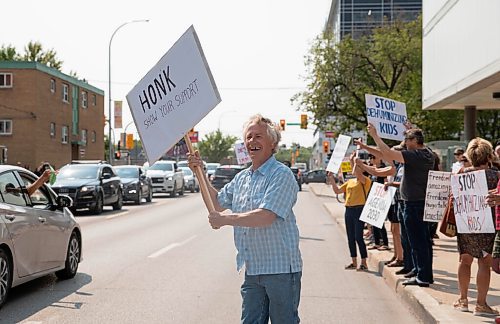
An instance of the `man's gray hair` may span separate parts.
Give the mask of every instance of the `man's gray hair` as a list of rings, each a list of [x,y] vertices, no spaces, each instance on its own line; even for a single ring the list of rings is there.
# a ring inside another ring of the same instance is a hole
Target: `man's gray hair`
[[[278,148],[278,144],[281,140],[281,136],[279,126],[277,125],[269,119],[264,117],[260,114],[257,114],[250,117],[248,121],[244,124],[243,131],[244,141],[246,138],[246,134],[248,127],[252,124],[267,124],[267,132],[268,136],[272,139],[272,141],[275,145],[273,149],[273,153],[276,153]]]

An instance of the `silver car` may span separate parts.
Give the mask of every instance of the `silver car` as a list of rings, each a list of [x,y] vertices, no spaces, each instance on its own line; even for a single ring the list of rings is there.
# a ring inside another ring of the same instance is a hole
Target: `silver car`
[[[39,277],[55,272],[56,276],[61,279],[69,279],[76,275],[79,263],[82,258],[82,237],[80,227],[68,208],[73,204],[69,196],[57,196],[51,188],[45,184],[29,196],[27,189],[37,178],[34,174],[22,168],[9,165],[0,165],[0,307],[4,304],[9,293],[10,288]]]

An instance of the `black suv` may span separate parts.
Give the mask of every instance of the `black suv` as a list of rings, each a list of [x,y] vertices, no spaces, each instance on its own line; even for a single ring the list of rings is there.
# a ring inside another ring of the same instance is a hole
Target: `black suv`
[[[228,183],[240,172],[245,169],[245,167],[238,165],[223,165],[216,168],[213,178],[211,182],[212,186],[217,189],[221,189],[224,185]]]
[[[102,161],[74,161],[62,167],[58,172],[55,183],[51,187],[56,193],[70,196],[73,200],[72,210],[87,208],[96,215],[101,213],[104,205],[111,205],[114,210],[121,210],[123,200],[122,193],[122,184],[120,179],[116,174],[111,165]]]

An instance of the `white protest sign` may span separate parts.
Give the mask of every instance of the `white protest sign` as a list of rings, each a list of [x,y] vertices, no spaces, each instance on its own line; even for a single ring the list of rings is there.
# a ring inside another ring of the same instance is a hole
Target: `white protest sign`
[[[378,135],[382,138],[397,140],[404,140],[404,132],[406,129],[404,125],[407,120],[406,106],[405,103],[399,102],[391,99],[369,94],[365,94],[365,98],[368,124],[369,123],[373,124],[376,128]]]
[[[244,143],[236,143],[234,147],[237,159],[239,165],[243,165],[248,163],[251,162],[251,159]]]
[[[486,176],[484,170],[451,175],[451,187],[454,200],[454,210],[457,228],[458,233],[495,233],[495,228],[490,207],[485,202],[488,191]]]
[[[139,82],[126,96],[130,108],[146,154],[151,165],[174,145],[221,101],[218,91],[203,52],[198,37],[192,25],[176,42],[159,61]]]
[[[428,174],[428,179],[426,193],[424,212],[424,221],[433,222],[439,222],[442,218],[445,210],[447,206],[448,198],[451,188],[451,172],[434,171],[430,170]]]
[[[330,160],[327,166],[326,170],[335,173],[337,173],[344,158],[350,142],[352,137],[344,135],[339,135],[333,152]]]
[[[362,221],[370,224],[378,228],[382,228],[390,207],[391,207],[392,199],[396,191],[396,187],[388,187],[386,191],[384,188],[384,185],[376,182],[374,182],[369,193],[368,197],[361,214],[360,219]]]

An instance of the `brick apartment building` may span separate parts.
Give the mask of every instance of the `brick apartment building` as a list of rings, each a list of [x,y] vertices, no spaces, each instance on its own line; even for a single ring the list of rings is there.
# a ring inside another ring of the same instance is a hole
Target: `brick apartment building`
[[[20,164],[33,171],[42,161],[47,161],[58,168],[72,160],[81,159],[104,159],[104,91],[92,86],[87,83],[62,73],[41,63],[34,62],[0,61],[0,147],[7,147],[7,164]]]

